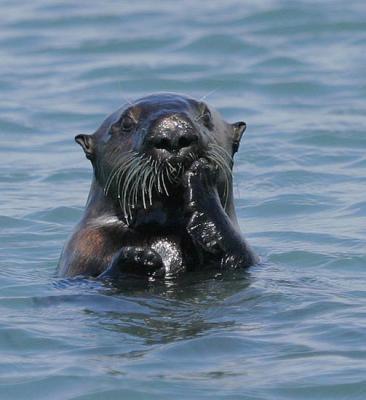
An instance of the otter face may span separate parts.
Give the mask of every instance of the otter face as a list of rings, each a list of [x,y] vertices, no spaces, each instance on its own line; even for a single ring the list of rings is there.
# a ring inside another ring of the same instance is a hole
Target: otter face
[[[78,135],[75,139],[83,148],[87,157],[92,161],[96,178],[103,187],[106,196],[110,196],[119,202],[127,223],[131,220],[136,209],[143,208],[147,210],[156,200],[171,196],[178,192],[184,171],[188,169],[194,160],[204,157],[214,164],[218,170],[222,201],[224,205],[231,190],[232,157],[238,148],[241,136],[245,129],[245,123],[240,122],[233,124],[226,123],[217,112],[209,108],[206,104],[184,96],[169,93],[147,96],[113,113],[93,135]]]
[[[123,110],[119,118],[112,126],[110,135],[119,135],[124,138],[125,144],[130,146],[130,150],[160,163],[169,163],[173,165],[183,164],[188,166],[205,152],[210,141],[210,130],[212,126],[210,119],[210,113],[207,106],[192,99],[184,98],[180,96],[164,94],[166,95],[151,96],[141,99]]]

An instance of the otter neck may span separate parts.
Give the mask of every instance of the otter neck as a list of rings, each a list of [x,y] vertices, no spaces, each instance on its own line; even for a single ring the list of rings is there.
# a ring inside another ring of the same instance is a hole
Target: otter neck
[[[104,188],[94,176],[86,204],[86,211],[85,218],[90,221],[97,221],[99,225],[103,225],[104,220],[106,225],[110,225],[114,223],[125,227],[136,228],[154,226],[159,229],[166,230],[173,229],[182,223],[183,225],[183,195],[178,192],[171,196],[154,199],[153,204],[147,209],[140,208],[134,212],[134,217],[129,225],[126,224],[125,217],[118,202],[104,193]]]
[[[90,220],[97,220],[102,221],[103,219],[107,220],[111,220],[113,218],[117,222],[120,218],[120,214],[117,208],[112,199],[104,195],[104,188],[100,184],[95,177],[93,177],[89,193],[86,204],[86,210],[85,217]]]

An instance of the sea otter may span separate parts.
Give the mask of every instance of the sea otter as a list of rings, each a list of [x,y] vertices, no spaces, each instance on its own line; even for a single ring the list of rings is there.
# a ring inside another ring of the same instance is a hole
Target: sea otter
[[[233,202],[232,177],[233,156],[237,152],[242,135],[246,127],[244,122],[228,123],[223,120],[219,113],[205,103],[186,96],[172,93],[160,93],[147,96],[125,105],[109,116],[93,135],[80,134],[75,137],[93,166],[93,178],[84,214],[64,248],[59,261],[58,272],[60,276],[85,276],[118,279],[130,276],[159,277],[202,268],[216,268],[220,269],[247,267],[255,263],[257,258],[240,233]]]

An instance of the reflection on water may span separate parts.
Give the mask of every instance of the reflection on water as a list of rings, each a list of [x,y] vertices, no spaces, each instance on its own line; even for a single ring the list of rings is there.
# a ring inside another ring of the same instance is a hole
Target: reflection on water
[[[222,274],[199,273],[166,280],[159,280],[152,282],[132,281],[120,282],[117,288],[114,284],[76,278],[56,281],[54,286],[58,289],[70,291],[75,294],[69,296],[71,303],[82,301],[84,306],[83,311],[89,318],[98,321],[100,329],[110,330],[140,339],[147,344],[167,343],[178,340],[188,339],[203,335],[210,330],[217,331],[231,327],[235,324],[235,320],[224,314],[222,307],[229,307],[233,300],[229,300],[236,294],[242,292],[250,285],[250,274],[244,271],[235,271]],[[53,306],[56,304],[48,298],[39,300],[38,304]],[[56,298],[57,303],[64,295],[60,294]],[[85,295],[85,288],[90,293]],[[246,301],[244,296],[240,301]]]

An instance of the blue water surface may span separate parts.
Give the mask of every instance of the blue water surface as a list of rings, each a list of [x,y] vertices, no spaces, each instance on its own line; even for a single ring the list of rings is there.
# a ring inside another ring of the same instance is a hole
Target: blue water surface
[[[365,1],[311,0],[140,1],[2,0],[0,9],[0,399],[253,399],[366,399],[366,5]],[[61,247],[82,213],[91,179],[91,167],[72,138],[78,133],[92,133],[106,116],[127,100],[156,91],[174,91],[205,99],[220,110],[228,121],[246,120],[248,128],[236,160],[235,179],[236,206],[242,230],[264,262],[250,270],[216,277],[193,273],[180,282],[158,282],[146,288],[134,287],[118,289],[87,280],[62,280],[54,275]]]

